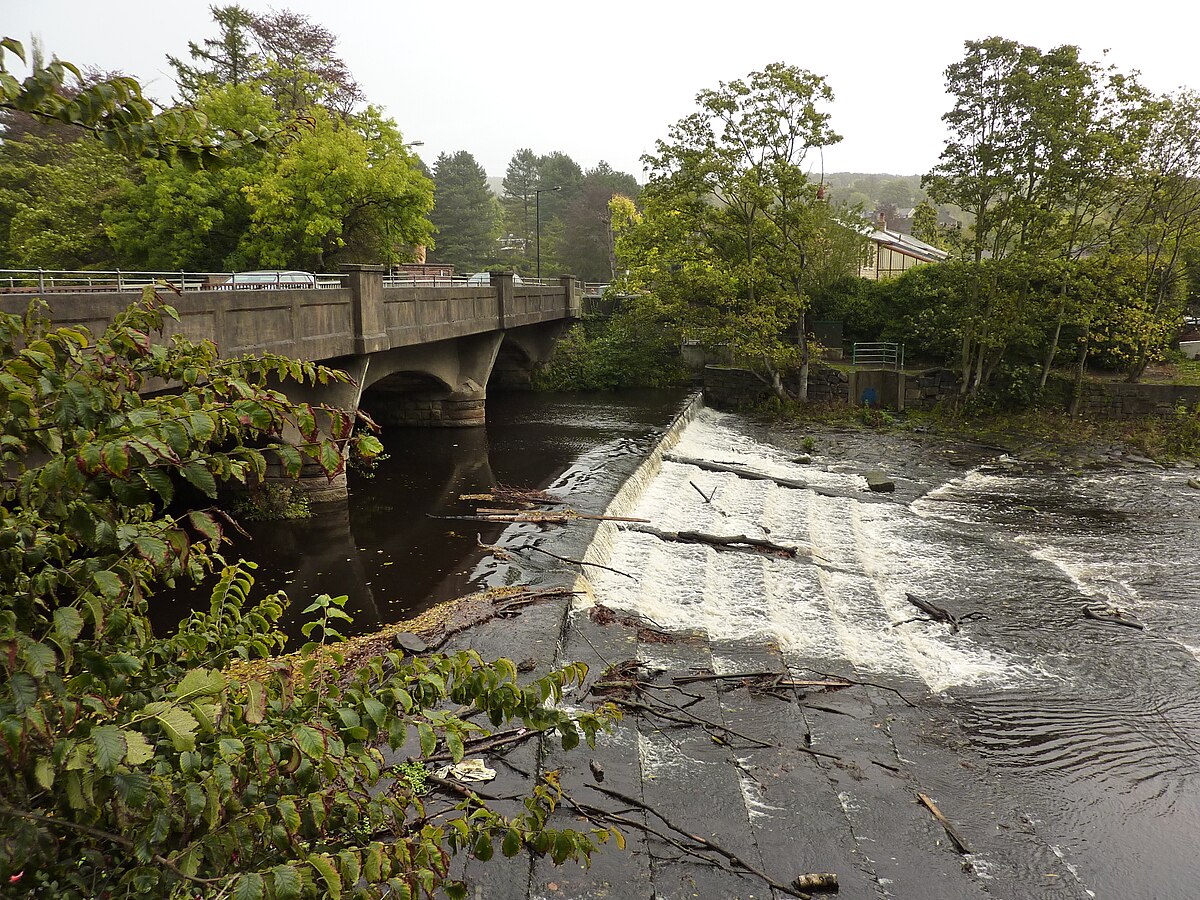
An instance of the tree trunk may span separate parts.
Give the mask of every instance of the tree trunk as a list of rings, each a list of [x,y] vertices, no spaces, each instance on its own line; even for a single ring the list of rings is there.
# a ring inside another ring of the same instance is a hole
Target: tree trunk
[[[1039,393],[1044,391],[1056,354],[1063,324],[1064,315],[1061,309],[1057,319],[1053,336],[1048,345],[1046,354],[1043,363],[1042,371],[1039,386]]]
[[[971,362],[972,350],[969,328],[964,328],[964,330],[961,353],[961,372],[960,395],[964,395],[968,392],[970,385]]]
[[[612,217],[609,216],[604,219],[606,230],[607,243],[611,280],[615,281],[617,277],[617,260],[615,250],[615,236],[612,221]]]
[[[806,326],[806,314],[802,314],[798,328],[801,353],[800,381],[798,389],[798,398],[801,403],[808,403],[808,384],[810,365],[810,349]]]
[[[1090,326],[1085,326],[1083,335],[1080,339],[1077,354],[1072,396],[1069,409],[1069,415],[1073,418],[1077,418],[1081,401],[1083,377],[1085,373],[1090,335]]]

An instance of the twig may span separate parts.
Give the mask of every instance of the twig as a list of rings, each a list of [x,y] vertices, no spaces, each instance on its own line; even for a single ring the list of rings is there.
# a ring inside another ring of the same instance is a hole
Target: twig
[[[809,671],[826,678],[843,680],[852,685],[868,686],[873,687],[893,693],[897,696],[908,706],[916,709],[919,705],[910,700],[901,692],[895,688],[872,681],[852,679],[841,675],[824,672],[808,667],[802,667]]]
[[[525,545],[520,547],[514,548],[517,552],[524,550],[532,550],[546,555],[563,562],[574,564],[581,566],[588,566],[606,570],[625,577],[636,580],[635,576],[620,570],[600,564],[589,562],[579,559],[575,559],[564,557],[538,547],[531,545]]]
[[[711,493],[707,495],[693,482],[689,481],[689,483],[700,495],[704,500],[706,504],[711,504],[713,497],[715,496],[716,488],[714,487]]]
[[[629,795],[598,785],[586,784],[588,788],[652,814],[662,821],[669,829],[710,850],[726,858],[732,865],[758,877],[774,889],[790,896],[811,900],[811,895],[775,880],[766,873],[746,861],[736,854],[701,836],[692,833],[675,824],[662,813],[653,807]]]
[[[685,714],[686,717],[676,716],[660,708],[630,700],[615,700],[618,705],[656,715],[664,719],[687,725],[699,725],[707,729],[713,729],[749,742],[754,745],[765,748],[772,747],[771,743],[765,742],[728,727],[696,715],[677,707],[666,704],[669,708]]]
[[[971,854],[970,850],[964,839],[960,836],[955,828],[940,810],[931,798],[920,792],[916,792],[917,798],[921,804],[925,806],[942,826],[958,852],[962,854]]]

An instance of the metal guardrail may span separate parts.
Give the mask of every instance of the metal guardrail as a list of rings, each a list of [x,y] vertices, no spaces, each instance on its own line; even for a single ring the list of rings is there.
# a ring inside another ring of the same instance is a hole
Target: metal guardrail
[[[853,345],[852,364],[857,367],[886,368],[897,370],[903,369],[904,364],[904,344],[885,342],[857,342]]]
[[[472,275],[383,275],[383,284],[385,288],[402,287],[491,287],[491,279],[480,277],[480,272]],[[558,287],[562,283],[558,277],[552,277],[539,279],[534,277],[516,276],[515,284],[521,286],[545,286]]]
[[[346,276],[339,274],[323,274],[294,271],[222,272],[87,270],[0,269],[0,293],[37,293],[118,292],[137,291],[149,285],[169,284],[183,291],[220,290],[308,289],[342,286]]]

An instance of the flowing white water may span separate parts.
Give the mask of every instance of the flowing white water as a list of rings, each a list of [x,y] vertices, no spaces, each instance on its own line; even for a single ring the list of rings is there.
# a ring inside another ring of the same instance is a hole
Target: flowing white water
[[[701,631],[714,641],[774,642],[795,663],[847,660],[861,671],[918,677],[936,693],[957,686],[1030,678],[1029,669],[974,643],[966,633],[951,635],[945,626],[908,622],[916,614],[904,594],[935,595],[954,566],[919,537],[920,524],[906,507],[817,494],[662,460],[655,476],[641,483],[637,504],[623,503],[622,513],[649,519],[657,529],[762,537],[800,548],[795,560],[758,554],[720,551],[708,546],[668,543],[648,534],[613,528],[591,559],[627,574],[602,571],[592,576],[595,599],[611,607],[636,613],[669,630]],[[862,477],[802,464],[730,427],[727,416],[703,409],[683,431],[675,451],[680,456],[741,465],[771,475],[844,490],[864,489]]]

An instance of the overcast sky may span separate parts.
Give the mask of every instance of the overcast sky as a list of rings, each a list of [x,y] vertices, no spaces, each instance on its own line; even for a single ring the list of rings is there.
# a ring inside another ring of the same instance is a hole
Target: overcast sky
[[[824,170],[918,174],[937,162],[944,134],[939,117],[949,108],[942,71],[962,54],[963,40],[999,35],[1046,49],[1062,43],[1078,44],[1088,59],[1107,58],[1123,69],[1140,69],[1147,86],[1158,91],[1200,86],[1192,3],[1154,2],[1116,4],[1019,0],[996,3],[856,0],[852,2],[730,2],[641,0],[466,2],[242,0],[251,9],[286,8],[305,14],[340,36],[341,54],[373,103],[383,107],[431,165],[440,151],[470,150],[491,175],[502,176],[515,149],[528,146],[538,153],[563,150],[586,168],[603,160],[642,179],[641,157],[676,119],[692,110],[695,93],[780,60],[825,75],[835,94],[831,122],[844,141],[824,151]],[[133,74],[155,98],[170,98],[174,88],[165,54],[185,55],[187,42],[216,34],[205,2],[181,0],[0,0],[0,30],[25,42],[36,33],[48,52],[70,61]]]

